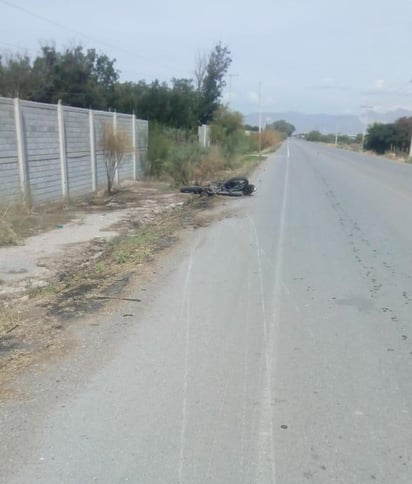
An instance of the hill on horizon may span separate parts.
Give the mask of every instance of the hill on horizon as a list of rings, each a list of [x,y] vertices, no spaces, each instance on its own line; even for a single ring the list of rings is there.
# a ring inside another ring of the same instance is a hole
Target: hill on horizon
[[[354,115],[336,114],[309,114],[291,111],[289,112],[262,112],[262,126],[267,125],[279,120],[284,120],[294,125],[296,129],[296,133],[305,133],[315,130],[319,131],[323,134],[334,133],[336,132],[344,134],[353,135],[363,132],[366,126],[366,119],[363,119],[364,123],[362,123],[361,118]],[[367,121],[369,125],[376,122],[391,123],[404,116],[408,117],[412,116],[412,111],[401,109],[380,113],[372,110],[367,113]],[[244,123],[254,126],[258,126],[259,122],[259,113],[252,113],[244,116]]]

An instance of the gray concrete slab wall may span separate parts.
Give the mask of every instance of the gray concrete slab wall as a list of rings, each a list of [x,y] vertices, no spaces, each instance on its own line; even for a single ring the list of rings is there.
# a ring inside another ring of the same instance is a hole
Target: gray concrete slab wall
[[[132,115],[90,110],[65,106],[23,101],[0,97],[0,205],[23,197],[33,205],[73,198],[106,188],[107,184],[106,170],[102,146],[102,137],[105,124],[115,126],[129,134],[131,140],[136,139],[136,151],[126,155],[119,169],[119,181],[142,177],[147,153],[148,121],[138,120]]]
[[[107,179],[105,163],[103,151],[102,146],[102,137],[104,129],[105,124],[112,124],[113,120],[113,114],[104,112],[95,112],[95,128],[96,150],[97,179],[97,185],[98,189],[106,188],[107,184]]]
[[[66,154],[68,173],[68,182],[69,192],[72,196],[81,195],[93,191],[92,178],[92,173],[90,153],[89,116],[89,111],[64,107],[64,113],[65,140],[66,146]]]
[[[23,122],[24,140],[24,146],[27,168],[27,177],[29,181],[29,196],[32,204],[35,205],[54,200],[61,199],[62,187],[60,160],[59,135],[57,120],[57,109],[55,105],[51,105],[21,101],[21,113]]]
[[[0,98],[0,198],[9,198],[13,197],[19,192],[20,188],[19,173],[17,151],[16,130],[14,118],[14,104],[12,99]]]

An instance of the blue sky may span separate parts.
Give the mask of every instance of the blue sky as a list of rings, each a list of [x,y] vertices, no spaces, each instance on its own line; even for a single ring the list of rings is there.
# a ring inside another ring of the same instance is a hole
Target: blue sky
[[[359,114],[362,105],[372,106],[380,112],[400,107],[412,109],[412,0],[406,0],[255,0],[209,0],[202,2],[191,0],[156,1],[126,0],[111,1],[99,0],[0,0],[0,49],[36,54],[41,44],[54,42],[58,48],[80,43],[86,47],[94,47],[117,60],[116,65],[121,72],[121,79],[136,81],[140,79],[168,81],[173,77],[192,78],[197,55],[209,50],[220,40],[231,49],[233,61],[230,71],[232,75],[231,107],[247,114],[258,110],[258,85],[262,85],[262,110],[267,111],[290,111]],[[228,88],[224,94],[228,100]]]

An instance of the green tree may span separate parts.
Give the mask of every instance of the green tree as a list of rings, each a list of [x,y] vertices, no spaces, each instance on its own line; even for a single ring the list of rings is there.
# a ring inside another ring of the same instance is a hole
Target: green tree
[[[54,46],[43,46],[40,54],[32,62],[29,57],[16,55],[5,59],[0,59],[0,95],[12,97],[17,96],[23,99],[42,102],[55,103],[60,99],[66,104],[81,107],[103,109],[111,107],[114,100],[114,89],[115,83],[118,79],[118,74],[114,66],[115,60],[109,59],[106,55],[97,53],[95,49],[84,50],[81,46],[66,49],[62,52],[58,52]]]
[[[170,108],[169,125],[177,128],[190,130],[196,128],[198,116],[197,103],[197,94],[195,90],[191,79],[180,79],[172,78],[172,87],[169,93],[170,98],[169,105]]]
[[[400,133],[400,145],[399,147],[401,151],[409,151],[412,135],[412,117],[401,117],[395,122],[395,126],[396,126]]]
[[[315,130],[313,130],[308,133],[305,138],[309,141],[320,142],[322,139],[322,135],[319,131]]]
[[[365,145],[365,149],[374,151],[379,154],[383,154],[387,151],[393,146],[397,146],[400,140],[400,132],[394,123],[389,123],[385,124],[381,123],[375,123],[369,127],[367,132]]]
[[[198,95],[191,79],[181,79],[173,78],[170,85],[164,82],[162,83],[158,80],[153,81],[150,85],[142,81],[135,83],[117,83],[115,87],[115,99],[114,106],[118,111],[128,113],[135,112],[139,117],[178,129],[182,129],[190,131],[194,131],[197,127],[198,115]]]
[[[12,56],[0,56],[0,95],[6,97],[16,97],[27,98],[30,94],[33,85],[32,78],[32,67],[30,58],[27,56],[16,55]]]
[[[219,42],[212,50],[209,55],[206,68],[202,79],[198,79],[198,85],[200,86],[199,99],[199,123],[205,124],[213,120],[213,115],[219,108],[223,90],[226,84],[224,79],[227,72],[232,61],[228,47]]]
[[[70,48],[61,53],[56,51],[55,47],[45,46],[42,49],[42,55],[36,58],[33,65],[34,76],[41,81],[33,91],[33,100],[56,103],[60,99],[66,104],[79,107],[92,107],[96,109],[105,109],[111,107],[114,97],[114,86],[119,76],[114,67],[115,60],[110,60],[105,54],[99,55],[94,48],[84,52],[81,46]]]
[[[278,131],[284,134],[288,137],[291,136],[296,129],[294,125],[291,124],[284,120],[280,120],[272,123],[269,127]]]
[[[246,124],[245,123],[244,128],[247,131],[255,131],[255,132],[259,131],[259,127],[257,126]]]
[[[243,124],[243,118],[241,113],[229,110],[226,108],[221,108],[214,113],[214,118],[211,124],[211,142],[221,148],[225,158],[229,162],[234,158],[236,154],[246,151],[250,144],[249,138],[246,136]]]

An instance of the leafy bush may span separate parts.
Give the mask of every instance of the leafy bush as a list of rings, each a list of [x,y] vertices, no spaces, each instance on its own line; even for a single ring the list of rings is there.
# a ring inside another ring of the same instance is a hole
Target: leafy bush
[[[5,220],[1,220],[0,218],[0,247],[2,246],[17,245],[19,240],[17,235],[13,229],[12,225],[7,221]]]
[[[389,150],[399,150],[403,147],[408,144],[407,133],[400,128],[397,123],[390,123],[384,124],[380,123],[376,123],[368,128],[365,145],[365,148],[375,151],[378,154],[383,154]]]
[[[163,166],[167,159],[172,145],[171,141],[166,129],[157,123],[154,122],[149,125],[148,154],[148,165],[147,174],[159,178],[164,170],[164,166]]]
[[[241,113],[230,111],[225,107],[215,112],[213,123],[211,125],[211,144],[219,146],[228,167],[232,168],[236,162],[236,158],[240,155],[254,150],[256,147],[253,136],[248,135],[245,130]]]
[[[258,133],[247,133],[244,128],[242,114],[230,111],[225,107],[215,112],[213,122],[210,126],[210,136],[211,146],[207,149],[201,147],[194,132],[168,128],[156,123],[151,123],[149,131],[149,163],[148,173],[155,177],[166,176],[172,180],[175,185],[182,185],[194,182],[200,185],[215,178],[225,169],[231,170],[237,167],[243,154],[257,151],[259,137]],[[286,135],[272,129],[268,129],[262,132],[260,137],[263,150],[278,145]]]
[[[188,184],[192,178],[193,168],[196,164],[200,163],[200,160],[203,153],[201,146],[197,143],[184,143],[172,146],[169,152],[168,158],[164,165],[165,170],[173,180],[176,185],[183,184]]]

